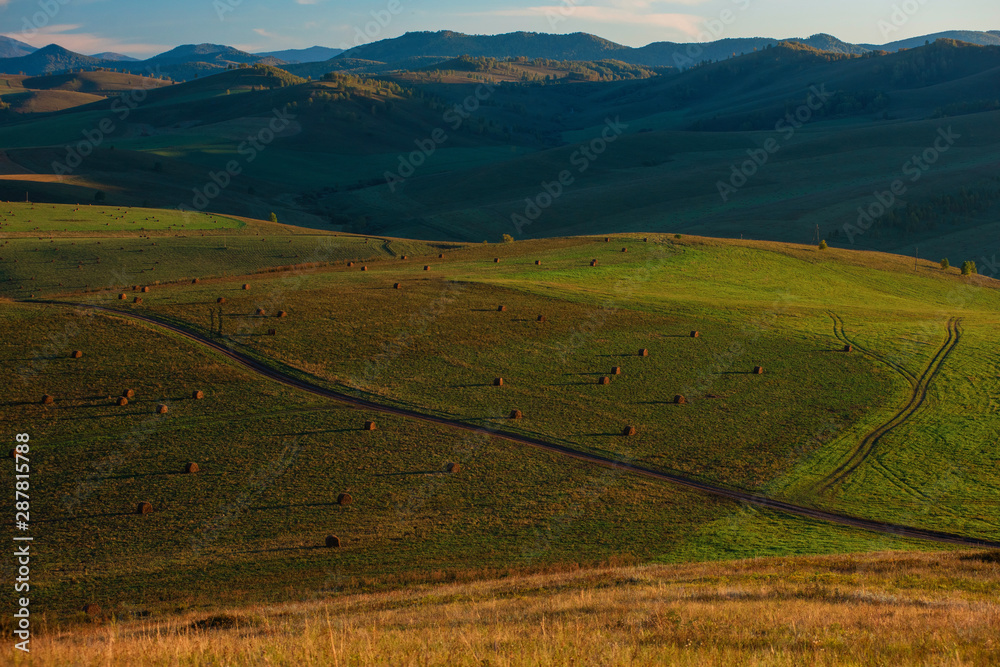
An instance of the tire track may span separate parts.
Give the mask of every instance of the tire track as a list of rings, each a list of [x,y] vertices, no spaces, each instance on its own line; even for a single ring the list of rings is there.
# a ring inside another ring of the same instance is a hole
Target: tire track
[[[886,422],[868,433],[851,452],[847,459],[820,482],[819,491],[825,492],[840,484],[869,458],[883,438],[910,419],[925,403],[930,384],[938,374],[945,361],[960,341],[962,331],[960,318],[949,318],[947,325],[947,334],[946,339],[918,378],[900,365],[874,352],[852,343],[844,331],[843,321],[839,317],[831,313],[834,323],[834,331],[838,338],[853,345],[865,354],[885,363],[901,373],[911,383],[911,392],[907,403]]]
[[[52,306],[62,306],[96,310],[124,319],[137,320],[175,334],[224,356],[239,365],[259,375],[288,386],[358,408],[439,425],[462,431],[475,433],[561,455],[565,457],[634,475],[661,481],[714,496],[806,518],[903,538],[926,540],[980,548],[1000,548],[1000,542],[978,539],[956,534],[883,522],[796,505],[764,496],[641,467],[531,437],[486,428],[406,409],[383,405],[330,390],[290,376],[188,329],[147,316],[86,304],[37,300],[28,300],[20,302]]]

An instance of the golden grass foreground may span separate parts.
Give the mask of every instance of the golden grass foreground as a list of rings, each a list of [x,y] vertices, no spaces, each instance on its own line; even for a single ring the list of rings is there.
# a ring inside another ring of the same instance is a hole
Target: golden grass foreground
[[[93,625],[43,634],[29,656],[18,656],[15,664],[132,665],[488,665],[496,667],[541,665],[988,665],[1000,662],[1000,556],[995,552],[944,552],[757,559],[719,563],[607,568],[521,576],[470,583],[427,585],[391,592],[349,595],[281,606],[190,612],[160,622],[96,620]]]

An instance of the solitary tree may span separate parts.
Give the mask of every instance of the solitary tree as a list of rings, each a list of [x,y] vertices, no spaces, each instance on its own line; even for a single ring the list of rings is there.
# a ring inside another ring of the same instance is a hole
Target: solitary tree
[[[278,219],[276,213],[272,212],[271,211],[270,217],[270,221],[274,223],[278,223]]]
[[[828,245],[826,240],[822,240],[820,244],[819,243],[819,248],[820,250],[824,250],[828,248]]]
[[[514,242],[514,238],[510,235],[505,233],[502,238],[504,243],[512,243]]]
[[[949,259],[945,258],[940,261],[940,264],[941,268],[946,270],[950,268],[950,264]]]

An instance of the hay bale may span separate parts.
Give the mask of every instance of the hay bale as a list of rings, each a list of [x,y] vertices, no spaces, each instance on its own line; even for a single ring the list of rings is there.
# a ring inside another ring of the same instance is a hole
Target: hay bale
[[[642,349],[638,351],[638,356],[643,357],[648,357],[649,355],[649,350],[647,349]]]
[[[690,337],[695,338],[699,338],[700,336],[700,332],[698,331],[691,331],[690,336]]]
[[[92,603],[88,603],[83,606],[82,610],[87,616],[92,617],[99,616],[101,612],[99,605]]]
[[[501,377],[497,377],[499,378],[495,378],[493,382],[493,386],[498,387],[502,387],[504,384],[504,379]]]
[[[444,254],[442,253],[438,255],[439,260],[444,258]]]
[[[686,398],[682,395],[675,395],[673,403],[678,404],[686,404],[687,402]]]
[[[612,376],[613,375],[621,375],[622,371],[621,367],[613,367],[611,371]]]
[[[498,312],[506,312],[506,306],[502,305],[499,305],[497,309]]]
[[[644,237],[643,240],[644,243],[647,243],[648,241],[648,237]]]
[[[634,426],[626,426],[622,431],[622,435],[626,437],[630,437],[636,435],[637,431]]]
[[[154,507],[148,502],[139,502],[136,508],[136,513],[142,515],[152,513]]]
[[[192,280],[192,284],[198,284],[200,283],[200,279],[196,278]]]
[[[627,253],[628,251],[626,247],[623,247],[621,251],[623,253]]]
[[[283,310],[280,310],[276,315],[277,318],[283,318],[287,317],[287,312]]]
[[[754,369],[753,373],[757,375],[761,375],[764,374],[764,368],[760,366],[756,366]]]
[[[131,399],[132,398],[133,398],[135,394],[134,390],[130,389],[125,389],[122,394],[122,397]]]
[[[598,381],[599,386],[600,385],[610,385],[611,381],[611,377],[601,377]]]
[[[168,412],[168,406],[164,404],[160,404],[157,408],[157,414],[167,414]]]
[[[12,448],[9,452],[9,458],[12,459],[16,459],[17,457],[17,452],[16,448]]]
[[[277,332],[276,333],[276,329],[272,328],[268,330],[267,335],[271,336],[275,336]]]
[[[148,286],[143,286],[140,292],[147,293],[150,291],[150,287]]]
[[[494,263],[500,263],[500,258],[495,258],[494,261]]]
[[[54,397],[50,395],[44,395],[41,400],[42,404],[53,404],[54,402]]]
[[[125,293],[120,293],[118,298],[120,299],[118,300],[127,300],[127,294]]]
[[[332,535],[328,535],[325,540],[325,546],[328,548],[339,548],[342,544],[338,536]]]
[[[844,346],[843,351],[848,353],[853,352],[853,346],[848,344]]]
[[[362,266],[361,270],[366,272],[368,269],[367,265],[363,265],[365,266]]]
[[[196,390],[192,392],[192,399],[195,400],[200,400],[204,398],[204,392],[200,390]]]
[[[351,261],[347,263],[347,265],[349,268],[354,266],[355,263],[352,261]]]
[[[364,430],[369,431],[373,431],[377,430],[377,426],[375,422],[373,421],[366,421],[364,425]]]
[[[71,354],[71,358],[77,359],[82,358],[83,354],[83,352],[79,350],[74,350]]]
[[[429,271],[431,267],[429,265],[425,265],[423,269],[425,271]]]
[[[453,462],[448,464],[447,469],[447,473],[457,473],[461,471],[461,465]]]
[[[590,261],[590,266],[593,267],[599,266],[598,265],[598,260],[596,259],[592,259],[591,263]]]
[[[610,243],[610,237],[606,237],[605,239],[605,243]]]
[[[121,407],[127,406],[129,402],[127,398],[123,396],[118,398],[117,403],[118,406]]]
[[[256,315],[259,316],[264,316],[267,314],[266,313],[265,309],[261,308],[257,308],[256,311]]]
[[[397,290],[401,289],[401,283],[396,282],[398,283],[394,283],[393,288]]]
[[[194,462],[189,462],[185,467],[185,474],[193,474],[199,472],[200,469],[198,464]]]
[[[250,285],[248,284],[243,284],[242,289],[243,290],[245,291],[250,289]]]
[[[139,297],[135,297],[133,300],[134,305],[135,304],[139,304],[143,303],[143,299]]]
[[[519,420],[523,418],[523,414],[521,410],[513,409],[509,415],[509,419],[514,420]]]
[[[340,506],[346,506],[352,504],[353,500],[352,496],[349,493],[343,492],[338,495],[337,502]]]
[[[542,323],[543,323],[546,321],[546,317],[543,315],[539,315],[536,321]]]
[[[540,266],[542,264],[541,260],[536,260],[535,263],[536,266]]]
[[[226,299],[223,297],[219,297],[217,300],[217,304],[224,304],[226,303]]]
[[[407,260],[408,258],[408,256],[406,255],[404,255],[400,258],[403,260]]]

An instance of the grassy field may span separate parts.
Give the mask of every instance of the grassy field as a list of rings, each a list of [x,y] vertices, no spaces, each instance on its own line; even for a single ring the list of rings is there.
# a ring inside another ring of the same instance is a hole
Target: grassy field
[[[14,664],[171,664],[492,665],[496,666],[606,664],[659,665],[761,665],[930,664],[991,665],[1000,659],[996,638],[1000,617],[994,593],[1000,581],[996,554],[877,554],[862,556],[749,560],[724,564],[605,568],[504,578],[477,582],[415,586],[399,592],[343,595],[333,599],[271,607],[249,606],[223,613],[187,612],[167,621],[133,620],[66,632],[53,631],[40,640],[37,659],[18,658]]]
[[[995,418],[999,371],[994,354],[999,294],[995,282],[895,256],[779,244],[667,235],[565,238],[504,244],[443,244],[325,234],[252,220],[198,218],[208,229],[191,233],[166,212],[20,205],[4,238],[0,283],[8,300],[38,291],[32,302],[0,301],[0,357],[13,380],[0,394],[0,418],[32,436],[34,507],[45,553],[33,571],[33,592],[53,632],[86,620],[81,606],[91,602],[118,618],[169,624],[179,614],[212,614],[239,607],[561,570],[600,563],[674,563],[759,557],[941,548],[741,505],[486,437],[380,414],[375,432],[361,429],[370,415],[260,378],[177,336],[128,318],[130,311],[183,325],[286,372],[341,392],[478,426],[510,431],[667,472],[855,515],[996,541]],[[867,450],[855,470],[833,485],[825,481],[876,429],[896,418],[917,387],[927,388],[917,408]],[[121,314],[95,314],[46,300],[110,306]],[[942,358],[949,320],[960,319],[960,338]],[[132,303],[132,284],[150,285],[140,304]],[[289,258],[311,246],[325,248],[323,256]],[[327,534],[343,539],[340,549],[322,548]],[[136,393],[125,407],[114,403],[127,387]],[[134,514],[137,502],[152,502],[153,514]],[[198,474],[182,474],[188,461],[200,464]],[[857,346],[846,354],[843,336]]]

